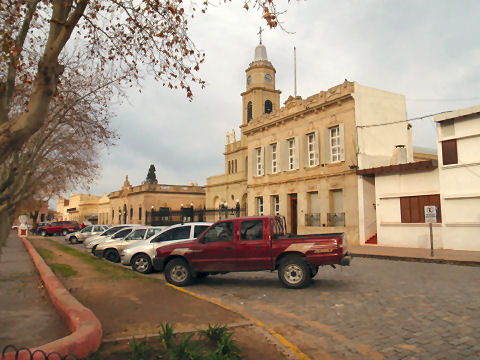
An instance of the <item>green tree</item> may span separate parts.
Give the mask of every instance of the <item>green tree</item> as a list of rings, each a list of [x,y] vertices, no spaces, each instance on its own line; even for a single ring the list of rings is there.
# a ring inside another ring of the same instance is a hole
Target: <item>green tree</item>
[[[156,170],[154,165],[152,164],[151,164],[148,171],[145,181],[144,180],[143,184],[158,184],[158,182],[156,176]]]

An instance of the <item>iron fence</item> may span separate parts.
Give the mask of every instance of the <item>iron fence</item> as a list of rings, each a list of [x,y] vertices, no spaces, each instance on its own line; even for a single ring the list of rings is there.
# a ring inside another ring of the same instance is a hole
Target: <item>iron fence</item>
[[[162,209],[157,211],[153,210],[146,213],[146,225],[157,226],[167,226],[179,223],[194,222],[213,222],[224,219],[242,216],[246,216],[246,210],[237,208],[206,209],[184,208],[180,210],[176,210]]]
[[[6,359],[7,354],[11,359],[11,354],[14,354],[14,359],[36,360],[77,360],[78,358],[70,354],[63,356],[60,353],[56,352],[47,353],[42,350],[36,350],[32,352],[30,349],[25,347],[19,348],[13,345],[8,345],[3,348],[1,355],[0,360]]]
[[[320,213],[311,213],[309,214],[305,214],[305,225],[308,226],[321,226],[320,215]]]
[[[345,226],[345,213],[343,212],[341,213],[328,213],[327,216],[327,226]]]

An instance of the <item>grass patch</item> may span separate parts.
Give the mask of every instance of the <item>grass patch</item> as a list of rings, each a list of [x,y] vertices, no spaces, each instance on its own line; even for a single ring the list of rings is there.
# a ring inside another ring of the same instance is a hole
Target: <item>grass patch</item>
[[[49,240],[61,251],[65,253],[78,258],[83,262],[93,267],[96,272],[105,276],[106,279],[112,280],[121,279],[144,278],[142,275],[122,268],[116,265],[95,257],[91,255],[77,250],[71,247],[58,243],[53,240]]]
[[[37,251],[43,259],[48,260],[54,259],[54,253],[50,250],[43,248],[36,248]]]
[[[69,265],[65,264],[55,263],[51,263],[50,266],[55,273],[55,274],[59,274],[63,277],[66,278],[77,275],[79,273]]]

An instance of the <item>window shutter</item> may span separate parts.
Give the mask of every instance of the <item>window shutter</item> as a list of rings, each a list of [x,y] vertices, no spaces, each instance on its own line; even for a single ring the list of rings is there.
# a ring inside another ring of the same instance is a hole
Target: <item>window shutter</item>
[[[272,145],[268,145],[266,148],[265,167],[265,173],[267,174],[271,174],[272,172]]]
[[[308,147],[308,134],[306,134],[302,136],[302,160],[303,164],[302,164],[304,168],[309,167]]]
[[[330,129],[326,128],[325,130],[324,128],[324,163],[327,164],[331,162],[330,145]]]
[[[315,165],[318,166],[319,164],[319,136],[318,131],[317,129],[314,133],[314,142],[315,160]]]
[[[262,176],[265,175],[265,148],[262,146],[260,149],[261,167],[261,174]]]
[[[252,177],[258,176],[257,175],[257,160],[256,151],[255,147],[252,151],[251,160]]]
[[[339,126],[340,147],[340,159],[341,161],[345,161],[345,156],[344,143],[345,145],[344,136],[344,123],[340,123]]]
[[[282,140],[280,144],[281,144],[280,155],[280,163],[281,171],[287,171],[288,169],[288,143],[286,140]]]
[[[299,137],[297,136],[295,137],[294,138],[294,159],[295,163],[294,166],[295,169],[299,169],[299,148],[300,146],[299,141]]]

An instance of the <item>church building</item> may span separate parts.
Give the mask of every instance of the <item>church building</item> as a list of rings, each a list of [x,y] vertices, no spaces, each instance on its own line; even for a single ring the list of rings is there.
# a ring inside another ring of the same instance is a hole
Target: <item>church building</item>
[[[243,117],[238,140],[234,131],[228,133],[224,150],[225,160],[224,174],[208,177],[206,188],[206,209],[234,208],[239,204],[245,215],[262,215],[277,214],[285,216],[289,232],[301,234],[345,232],[350,243],[356,244],[376,233],[376,224],[362,226],[359,231],[359,202],[359,192],[368,191],[369,184],[357,176],[356,170],[392,164],[392,154],[404,156],[406,161],[413,161],[413,153],[410,127],[407,123],[405,96],[364,86],[354,82],[347,81],[305,98],[289,96],[282,107],[280,100],[281,91],[275,87],[276,70],[268,59],[266,48],[261,42],[255,49],[254,58],[246,70],[245,84],[246,88],[241,94],[243,106]]]

